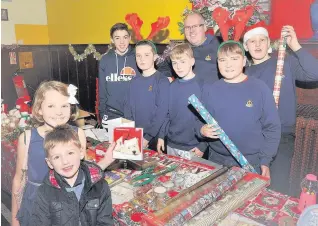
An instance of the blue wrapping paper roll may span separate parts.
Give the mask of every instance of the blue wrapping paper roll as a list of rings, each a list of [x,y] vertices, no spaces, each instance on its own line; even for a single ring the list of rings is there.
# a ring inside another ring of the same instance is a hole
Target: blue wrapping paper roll
[[[225,145],[232,155],[238,162],[242,168],[248,171],[255,173],[257,173],[253,167],[252,167],[244,156],[226,134],[222,128],[220,127],[220,132],[219,138],[222,142]],[[215,125],[213,126],[219,126],[217,122],[206,109],[194,94],[188,98],[189,101],[193,106],[196,110],[206,122],[208,124]]]

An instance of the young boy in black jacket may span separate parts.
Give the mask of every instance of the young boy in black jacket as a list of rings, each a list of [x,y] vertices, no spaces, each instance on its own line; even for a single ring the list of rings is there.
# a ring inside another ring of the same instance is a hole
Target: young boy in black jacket
[[[103,172],[96,164],[80,160],[84,158],[84,150],[81,149],[81,145],[77,133],[70,126],[58,126],[46,135],[44,143],[44,147],[47,155],[46,160],[48,165],[51,169],[48,174],[43,183],[38,190],[31,221],[32,226],[54,225],[72,226],[78,225],[85,226],[98,226],[113,225],[112,210],[112,203],[110,190],[108,184],[103,178]]]

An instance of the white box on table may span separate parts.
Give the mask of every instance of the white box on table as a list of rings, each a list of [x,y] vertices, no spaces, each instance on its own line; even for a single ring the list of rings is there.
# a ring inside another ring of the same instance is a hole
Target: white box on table
[[[114,128],[119,127],[130,127],[134,128],[135,126],[135,122],[121,117],[119,118],[117,118],[109,120],[103,120],[102,122],[103,128],[107,129],[108,138],[110,143],[112,143],[114,140],[113,134]]]

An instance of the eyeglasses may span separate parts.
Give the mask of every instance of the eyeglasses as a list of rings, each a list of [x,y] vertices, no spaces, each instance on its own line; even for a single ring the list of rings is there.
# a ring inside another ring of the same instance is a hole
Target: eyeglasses
[[[204,24],[199,24],[197,25],[189,26],[185,26],[184,29],[185,31],[196,30],[200,27],[204,26]]]

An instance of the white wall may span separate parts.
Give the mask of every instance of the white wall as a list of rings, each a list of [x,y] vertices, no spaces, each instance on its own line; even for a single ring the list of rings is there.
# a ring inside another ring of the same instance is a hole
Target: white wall
[[[15,31],[14,24],[28,24],[47,25],[46,0],[12,0],[11,2],[7,1],[1,1],[1,9],[8,9],[8,13],[9,21],[1,21],[1,44],[5,44],[9,45],[17,43],[15,35]]]

